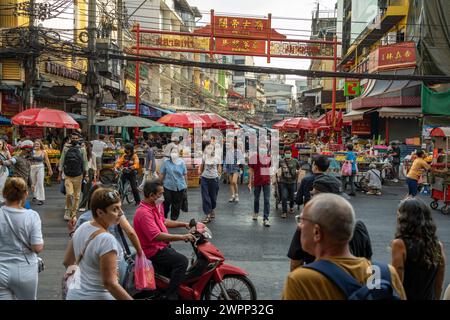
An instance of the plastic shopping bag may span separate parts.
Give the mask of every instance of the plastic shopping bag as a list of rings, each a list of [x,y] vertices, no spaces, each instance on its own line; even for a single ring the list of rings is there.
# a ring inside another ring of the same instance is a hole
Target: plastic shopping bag
[[[144,254],[141,256],[136,256],[134,274],[135,272],[135,286],[137,290],[155,290],[156,288],[154,270],[153,266],[150,260],[147,260]]]
[[[345,161],[342,166],[341,171],[341,175],[344,176],[352,176],[352,165],[350,161]]]

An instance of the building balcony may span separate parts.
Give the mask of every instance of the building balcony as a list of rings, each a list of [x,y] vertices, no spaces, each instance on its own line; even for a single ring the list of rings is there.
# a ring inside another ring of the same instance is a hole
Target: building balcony
[[[341,66],[345,65],[348,62],[355,59],[357,48],[360,55],[362,48],[369,48],[378,41],[390,30],[408,15],[409,0],[387,0],[387,7],[381,9],[379,14],[372,23],[370,23],[358,37],[350,47],[345,55],[339,64]]]

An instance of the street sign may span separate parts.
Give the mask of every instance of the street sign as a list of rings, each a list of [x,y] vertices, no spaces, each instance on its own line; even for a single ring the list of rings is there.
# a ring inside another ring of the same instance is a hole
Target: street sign
[[[350,96],[354,97],[355,96],[359,96],[361,92],[359,80],[347,80],[345,81],[344,92],[344,96],[348,97]]]

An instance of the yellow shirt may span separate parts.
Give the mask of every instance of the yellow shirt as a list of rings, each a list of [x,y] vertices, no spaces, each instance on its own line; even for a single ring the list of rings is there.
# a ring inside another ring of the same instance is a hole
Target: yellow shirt
[[[411,179],[418,180],[419,180],[422,174],[423,169],[429,170],[432,167],[422,158],[419,158],[415,159],[408,173],[407,177]]]
[[[282,299],[285,300],[345,300],[346,298],[337,286],[320,273],[315,270],[299,267],[288,275],[283,292]],[[341,267],[363,285],[366,282],[370,275],[367,270],[371,262],[364,258],[334,258],[326,258]],[[393,267],[389,265],[393,288],[395,289],[402,300],[406,300],[406,295],[403,286],[397,273]]]

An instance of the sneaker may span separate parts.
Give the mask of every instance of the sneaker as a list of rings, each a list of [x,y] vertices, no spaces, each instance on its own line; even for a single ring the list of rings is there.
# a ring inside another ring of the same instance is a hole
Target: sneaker
[[[393,181],[394,183],[398,183],[400,181],[398,179],[394,179]]]
[[[236,195],[234,199],[235,202],[239,202],[239,197]]]
[[[283,219],[287,218],[287,213],[282,213],[281,216],[281,218],[285,218]]]
[[[369,191],[365,194],[370,195],[374,195],[377,193],[374,191]]]
[[[235,196],[233,195],[229,200],[229,202],[234,202],[235,200]]]
[[[263,222],[263,226],[266,227],[270,227],[269,220],[264,220]]]
[[[37,205],[42,205],[45,203],[43,201],[39,201],[38,200]]]
[[[257,213],[253,213],[252,219],[255,221],[258,219],[258,214]]]
[[[379,191],[375,194],[378,195],[382,195],[381,191]]]

